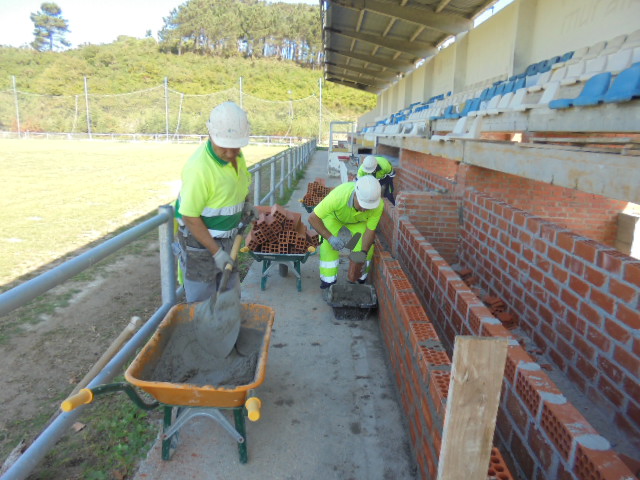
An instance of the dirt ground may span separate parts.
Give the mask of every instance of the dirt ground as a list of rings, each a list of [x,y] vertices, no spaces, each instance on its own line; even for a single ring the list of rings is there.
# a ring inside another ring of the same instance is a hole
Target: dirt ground
[[[57,411],[60,403],[83,377],[130,321],[132,316],[138,316],[145,322],[161,304],[160,272],[157,240],[148,236],[128,247],[124,254],[114,254],[93,268],[90,273],[68,281],[28,305],[0,318],[0,377],[2,384],[0,391],[0,443],[2,462],[22,438],[28,444]],[[69,304],[50,313],[42,313],[47,307],[61,302]]]

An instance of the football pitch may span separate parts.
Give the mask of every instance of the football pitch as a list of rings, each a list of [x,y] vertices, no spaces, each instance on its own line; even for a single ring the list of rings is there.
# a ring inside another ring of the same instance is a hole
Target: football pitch
[[[0,214],[2,229],[0,236],[0,290],[6,289],[6,285],[24,275],[100,239],[106,239],[119,229],[150,213],[156,213],[159,206],[174,201],[179,190],[181,168],[198,145],[147,142],[129,143],[98,141],[38,140],[0,140],[0,162],[2,166],[0,185],[4,199]],[[250,145],[243,150],[248,165],[252,165],[285,149],[284,147]]]

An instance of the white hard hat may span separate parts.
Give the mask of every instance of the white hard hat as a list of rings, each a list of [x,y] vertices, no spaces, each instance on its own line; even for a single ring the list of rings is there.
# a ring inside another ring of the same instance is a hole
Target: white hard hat
[[[372,176],[367,175],[362,177],[361,177],[356,181],[355,192],[357,199],[361,207],[368,210],[377,208],[380,203],[381,195],[381,187],[379,181]]]
[[[363,161],[362,165],[362,169],[367,173],[373,173],[376,169],[377,165],[377,161],[376,157],[372,155],[368,155]]]
[[[246,112],[239,107],[236,103],[230,101],[220,104],[211,111],[209,120],[207,124],[208,131],[213,143],[222,148],[241,148],[249,144],[250,127]]]

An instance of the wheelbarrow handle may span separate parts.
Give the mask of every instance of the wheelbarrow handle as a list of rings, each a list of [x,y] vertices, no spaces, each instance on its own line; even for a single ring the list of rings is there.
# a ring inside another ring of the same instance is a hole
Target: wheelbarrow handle
[[[88,404],[92,402],[94,398],[93,392],[90,389],[84,388],[77,393],[69,397],[61,403],[61,409],[65,412],[69,412],[82,405]]]
[[[245,246],[240,249],[240,252],[245,253],[249,252],[249,247]]]
[[[254,396],[247,399],[245,403],[245,406],[249,420],[254,422],[259,420],[261,417],[261,400],[257,397]]]

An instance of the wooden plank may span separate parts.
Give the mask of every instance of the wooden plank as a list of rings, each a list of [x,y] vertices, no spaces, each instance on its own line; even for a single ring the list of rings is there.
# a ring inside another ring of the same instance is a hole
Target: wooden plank
[[[507,338],[498,338],[463,336],[457,336],[455,340],[452,368],[438,468],[437,480],[486,480],[487,475],[506,358],[508,342]]]

